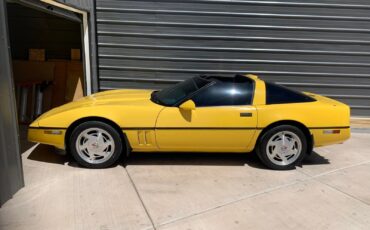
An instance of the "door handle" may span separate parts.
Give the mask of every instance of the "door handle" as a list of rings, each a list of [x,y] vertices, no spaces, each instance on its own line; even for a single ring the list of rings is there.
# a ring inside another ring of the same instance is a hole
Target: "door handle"
[[[252,113],[248,112],[242,112],[241,114],[240,112],[240,117],[252,117]]]

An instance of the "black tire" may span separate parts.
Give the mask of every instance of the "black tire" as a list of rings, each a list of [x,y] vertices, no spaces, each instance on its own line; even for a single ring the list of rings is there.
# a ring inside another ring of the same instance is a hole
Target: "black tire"
[[[108,124],[98,121],[89,121],[81,124],[74,128],[74,129],[71,133],[70,137],[68,139],[68,150],[76,161],[82,166],[89,168],[106,168],[111,166],[117,162],[121,155],[123,151],[123,141],[119,132],[114,128]],[[79,155],[77,148],[78,140],[81,133],[89,129],[96,129],[103,130],[110,135],[113,140],[114,144],[114,151],[110,151],[109,157],[105,158],[103,162],[93,163],[89,162]]]
[[[266,131],[261,137],[258,142],[256,147],[256,151],[257,155],[264,165],[271,169],[278,170],[286,170],[295,168],[295,166],[299,165],[305,156],[307,151],[307,141],[306,137],[302,131],[298,128],[294,126],[288,125],[281,125],[272,128]],[[273,162],[268,156],[269,153],[267,151],[267,145],[270,139],[276,134],[283,131],[286,131],[294,133],[300,139],[301,143],[301,150],[297,155],[298,157],[292,162],[288,164],[284,165],[280,165]]]

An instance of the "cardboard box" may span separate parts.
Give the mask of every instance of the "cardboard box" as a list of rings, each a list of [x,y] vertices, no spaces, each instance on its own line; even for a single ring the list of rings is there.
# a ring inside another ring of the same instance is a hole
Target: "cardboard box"
[[[29,49],[29,60],[34,61],[45,61],[45,49]]]
[[[83,67],[82,62],[78,61],[71,61],[67,63],[67,74],[66,78],[65,97],[65,101],[68,102],[78,100],[78,99],[83,97],[83,87],[84,89],[83,82],[84,75],[83,71]]]
[[[81,60],[81,53],[80,49],[71,49],[71,60]]]
[[[12,61],[13,67],[13,73],[14,79],[16,84],[36,84],[40,83],[44,81],[52,81],[54,78],[55,63],[44,62],[40,62],[20,60],[14,60]]]
[[[67,72],[67,66],[68,60],[56,59],[50,59],[46,62],[50,63],[54,63],[55,65],[54,78],[53,83],[53,87],[52,85],[53,90],[51,106],[53,108],[61,105],[65,103],[65,95]]]

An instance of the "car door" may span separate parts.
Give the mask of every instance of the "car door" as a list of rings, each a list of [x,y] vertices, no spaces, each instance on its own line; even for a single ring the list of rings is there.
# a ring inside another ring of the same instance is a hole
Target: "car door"
[[[231,151],[238,152],[245,151],[255,133],[257,121],[257,112],[255,107],[251,105],[253,95],[253,81],[245,77],[237,82],[220,81],[218,79],[214,84],[202,90],[190,98],[194,102],[196,106],[194,110],[189,110],[176,107],[167,107],[162,110],[159,115],[156,124],[156,138],[158,146],[162,151]]]

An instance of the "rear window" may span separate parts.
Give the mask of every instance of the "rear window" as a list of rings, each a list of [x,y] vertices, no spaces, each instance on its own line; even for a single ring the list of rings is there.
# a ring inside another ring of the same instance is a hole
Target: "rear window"
[[[311,102],[316,100],[300,92],[292,90],[282,86],[269,82],[265,82],[266,88],[266,104],[279,104],[290,103]]]

